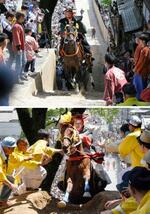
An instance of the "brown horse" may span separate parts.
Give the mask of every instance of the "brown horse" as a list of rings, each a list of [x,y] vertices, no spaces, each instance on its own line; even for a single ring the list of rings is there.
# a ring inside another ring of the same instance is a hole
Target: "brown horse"
[[[73,127],[69,125],[66,129],[64,133],[62,145],[64,151],[69,157],[66,164],[66,169],[65,182],[66,180],[65,186],[66,191],[63,200],[58,203],[58,207],[60,208],[65,207],[67,202],[80,203],[85,199],[88,200],[92,197],[90,189],[91,187],[91,181],[92,175],[91,168],[91,161],[89,155],[85,154],[83,149],[82,142],[80,139],[78,132]],[[92,187],[94,187],[93,184]]]
[[[88,83],[87,82],[86,80],[84,84],[83,85],[84,78],[85,80],[86,70],[84,72],[84,77],[83,74],[83,69],[82,64],[85,59],[86,59],[86,55],[83,48],[82,43],[79,39],[78,41],[78,34],[77,30],[74,26],[70,25],[67,25],[66,27],[66,31],[65,31],[63,40],[62,44],[60,48],[60,55],[63,57],[64,61],[64,74],[67,84],[68,89],[73,89],[78,87],[80,88]]]

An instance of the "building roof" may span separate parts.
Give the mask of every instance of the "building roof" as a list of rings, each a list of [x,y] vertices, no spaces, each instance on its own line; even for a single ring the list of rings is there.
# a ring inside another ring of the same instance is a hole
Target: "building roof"
[[[142,27],[142,16],[140,14],[138,7],[135,5],[134,0],[117,0],[118,10],[120,15],[121,15],[124,28],[124,32],[131,32],[137,30]]]

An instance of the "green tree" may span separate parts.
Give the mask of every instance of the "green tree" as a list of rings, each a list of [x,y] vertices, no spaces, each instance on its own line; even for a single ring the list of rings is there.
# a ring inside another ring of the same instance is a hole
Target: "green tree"
[[[121,110],[114,108],[116,109],[108,108],[97,108],[99,109],[95,108],[97,109],[90,109],[90,113],[93,115],[97,115],[104,118],[108,123],[112,123],[114,118],[117,116],[120,111]]]
[[[109,7],[110,6],[112,1],[110,0],[101,0],[102,4],[107,7]]]

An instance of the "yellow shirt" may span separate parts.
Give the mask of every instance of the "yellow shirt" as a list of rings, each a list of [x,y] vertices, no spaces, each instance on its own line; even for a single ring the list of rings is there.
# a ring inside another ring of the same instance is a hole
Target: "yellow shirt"
[[[54,148],[48,147],[47,145],[47,141],[43,140],[39,140],[29,148],[29,152],[34,155],[36,161],[41,161],[44,154],[45,155],[49,155],[47,156],[52,157],[58,150]]]
[[[3,160],[3,159],[0,154],[0,187],[4,181],[8,181],[6,176],[7,166],[5,160]]]
[[[148,103],[139,101],[138,102],[137,98],[133,97],[132,98],[128,98],[127,100],[124,101],[126,102],[118,104],[117,106],[148,106]]]
[[[129,198],[124,201],[122,201],[120,205],[110,211],[112,211],[112,214],[122,214],[126,213],[124,214],[129,214],[137,209],[138,205],[136,201],[133,197],[131,197]]]
[[[141,166],[142,166],[141,162],[142,158],[143,160],[144,154],[141,149],[140,146],[140,144],[138,142],[137,137],[139,137],[141,133],[141,129],[139,128],[138,127],[135,131],[127,135],[122,141],[119,145],[119,152],[121,156],[122,157],[124,158],[125,157],[129,155],[130,155],[131,163],[132,167]]]
[[[8,174],[10,175],[12,174],[14,169],[18,169],[20,167],[25,167],[31,169],[35,169],[38,165],[40,163],[34,160],[31,160],[25,161],[25,158],[28,158],[31,154],[27,152],[25,153],[24,154],[21,150],[20,152],[17,147],[16,147],[13,153],[9,156],[8,167]]]
[[[133,214],[150,214],[150,191],[148,191],[143,198],[140,203],[136,210],[136,211],[130,213]]]

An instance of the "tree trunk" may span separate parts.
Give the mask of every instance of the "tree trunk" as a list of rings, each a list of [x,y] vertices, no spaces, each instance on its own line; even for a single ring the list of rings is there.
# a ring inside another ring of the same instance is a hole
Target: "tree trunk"
[[[59,0],[41,0],[39,6],[41,9],[47,10],[50,12],[46,12],[44,19],[44,23],[48,34],[49,41],[51,42],[52,35],[51,26],[51,22],[53,13],[58,1]]]
[[[37,138],[37,134],[39,129],[44,129],[45,127],[46,121],[46,117],[47,109],[45,108],[37,109],[39,108],[33,108],[30,113],[30,109],[24,108],[16,108],[17,112],[22,129],[25,135],[28,140],[30,145],[31,145],[36,142]]]

